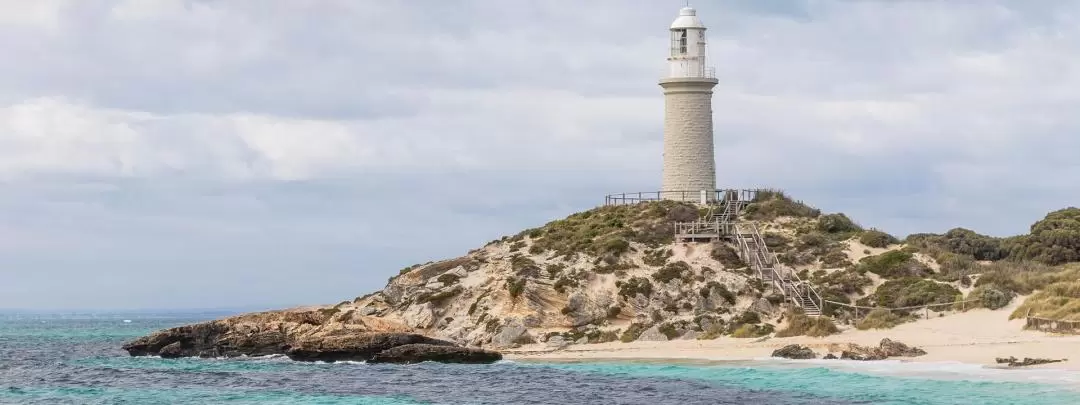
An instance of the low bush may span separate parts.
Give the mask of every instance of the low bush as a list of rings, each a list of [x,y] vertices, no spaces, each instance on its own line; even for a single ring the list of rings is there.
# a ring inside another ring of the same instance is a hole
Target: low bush
[[[856,269],[861,272],[871,272],[885,278],[920,277],[924,277],[929,275],[933,272],[929,267],[916,259],[913,254],[899,250],[893,250],[874,256],[869,256],[861,259]]]
[[[652,295],[653,289],[652,283],[647,278],[639,277],[632,277],[619,285],[619,295],[628,299],[634,299],[639,293],[647,297]]]
[[[788,321],[788,326],[778,331],[775,336],[780,337],[802,336],[819,337],[827,336],[839,333],[839,330],[830,318],[824,317],[811,318],[800,311],[788,311],[787,315]]]
[[[511,277],[507,279],[506,287],[512,299],[516,299],[520,294],[524,292],[527,280],[526,278],[519,278]]]
[[[743,214],[747,219],[768,221],[781,217],[797,217],[816,218],[821,214],[819,210],[809,206],[799,201],[795,201],[780,191],[759,191],[751,202],[743,210]]]
[[[837,213],[835,214],[829,214],[821,216],[818,220],[818,230],[819,230],[828,234],[842,234],[858,232],[862,231],[862,228],[855,223],[843,213]]]
[[[731,336],[735,338],[753,338],[762,337],[768,335],[774,331],[774,326],[770,324],[759,325],[749,324],[743,324],[732,332]]]
[[[867,246],[878,248],[885,248],[891,245],[899,243],[899,240],[887,233],[875,229],[871,229],[862,233],[859,239],[860,243]]]
[[[936,282],[931,280],[910,277],[901,279],[889,280],[880,286],[870,295],[861,300],[862,305],[877,307],[895,308],[936,304],[945,304],[954,302],[961,292],[951,285]]]
[[[671,249],[661,248],[657,249],[648,250],[642,259],[645,265],[659,267],[665,265],[667,261],[667,259],[674,255]]]
[[[693,276],[693,271],[687,263],[682,261],[671,263],[669,263],[659,270],[652,274],[652,278],[658,282],[665,283],[675,279],[682,279],[689,280]]]
[[[965,308],[982,307],[994,310],[1006,307],[1011,303],[1015,295],[1013,292],[991,285],[984,285],[974,288],[968,295],[967,300],[979,300],[972,303],[968,303],[961,307]]]
[[[910,318],[894,313],[886,309],[875,309],[868,314],[856,323],[855,327],[860,330],[877,329],[889,329],[906,322],[910,320]]]
[[[652,327],[652,324],[638,323],[633,323],[624,331],[619,340],[625,343],[633,342],[639,338],[642,333]]]
[[[840,271],[836,271],[820,276],[816,276],[812,278],[812,283],[825,289],[837,290],[845,294],[862,294],[865,288],[872,285],[873,281],[863,273],[850,268]]]
[[[718,261],[726,269],[736,269],[748,267],[746,263],[741,259],[735,249],[724,243],[714,243],[710,255],[713,259]]]

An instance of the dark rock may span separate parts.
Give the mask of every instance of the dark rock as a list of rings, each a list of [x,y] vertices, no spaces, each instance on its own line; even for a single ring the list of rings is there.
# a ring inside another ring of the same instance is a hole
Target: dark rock
[[[486,364],[501,360],[503,356],[497,352],[480,349],[458,347],[441,345],[421,344],[409,344],[394,347],[376,354],[368,363],[384,363],[407,364],[429,361],[448,363]]]
[[[366,361],[372,359],[376,354],[398,346],[421,344],[436,346],[457,347],[455,343],[427,337],[422,335],[405,333],[357,333],[353,334],[341,334],[311,338],[297,342],[295,346],[290,347],[285,353],[290,359],[304,361],[326,361],[330,362],[347,360],[356,361]]]
[[[845,350],[841,352],[840,359],[847,360],[866,361],[883,360],[887,358],[887,357],[880,349],[861,346],[853,345],[852,350]]]
[[[1053,363],[1064,362],[1068,359],[1057,359],[1035,358],[1025,358],[1021,361],[1019,361],[1014,357],[1010,357],[1008,358],[996,358],[996,362],[999,364],[1006,364],[1010,367],[1020,367]]]
[[[880,342],[879,347],[887,357],[915,357],[927,354],[924,350],[915,347],[911,347],[905,344],[890,340],[892,339],[885,338]]]
[[[776,357],[790,359],[813,359],[818,356],[809,348],[796,344],[792,344],[776,350],[772,353],[772,357]]]
[[[223,323],[211,321],[162,330],[123,345],[123,349],[133,356],[158,355],[171,358],[184,357],[232,357],[242,355],[257,356],[283,353],[287,346],[285,334],[277,330],[252,330],[245,333],[232,333],[229,327]]]
[[[835,355],[831,353],[830,353],[823,357],[823,359],[829,360],[833,359],[837,359],[839,358]]]

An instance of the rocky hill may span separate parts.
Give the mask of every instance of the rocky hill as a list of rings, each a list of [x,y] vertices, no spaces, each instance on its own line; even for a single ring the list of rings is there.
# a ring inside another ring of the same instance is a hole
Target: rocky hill
[[[674,223],[698,219],[706,211],[690,204],[661,201],[593,209],[497,240],[457,258],[411,266],[392,277],[382,290],[331,306],[309,310],[312,321],[294,341],[319,340],[318,336],[348,334],[349,328],[368,329],[378,320],[378,331],[408,331],[468,346],[499,349],[538,342],[553,346],[615,341],[690,339],[709,339],[724,335],[746,337],[832,334],[845,327],[886,328],[912,319],[905,311],[874,311],[856,316],[850,308],[834,305],[824,308],[828,318],[810,319],[793,310],[759,280],[728,243],[674,243]],[[1073,315],[1061,298],[1080,289],[1047,288],[1056,283],[1076,282],[1077,270],[1061,264],[1080,260],[1080,210],[1071,208],[1055,212],[1032,226],[1031,234],[998,239],[958,228],[943,234],[916,234],[903,241],[878,230],[863,228],[843,214],[824,214],[779,192],[762,192],[742,211],[741,219],[758,223],[765,241],[783,263],[811,282],[827,300],[871,307],[902,307],[948,303],[965,298],[979,300],[972,305],[998,309],[1008,304],[1014,296],[1044,289],[1059,292],[1026,306],[1040,312]],[[937,307],[941,315],[961,308]]]

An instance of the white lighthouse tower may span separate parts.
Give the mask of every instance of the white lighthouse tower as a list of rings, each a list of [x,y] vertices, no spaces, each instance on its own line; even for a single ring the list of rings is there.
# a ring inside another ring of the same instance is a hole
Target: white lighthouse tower
[[[706,28],[699,19],[695,9],[688,7],[682,9],[670,28],[670,50],[667,75],[659,81],[665,96],[664,135],[662,189],[664,198],[691,201],[715,198],[716,182],[711,98],[714,86],[718,83],[713,69],[706,64]]]

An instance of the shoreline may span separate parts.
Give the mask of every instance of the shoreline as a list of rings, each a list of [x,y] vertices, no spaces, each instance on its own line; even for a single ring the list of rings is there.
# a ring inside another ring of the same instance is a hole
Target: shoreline
[[[976,369],[1012,372],[1027,370],[1058,370],[1080,385],[1080,341],[1080,335],[1063,335],[1023,329],[1024,321],[1007,319],[1015,303],[1008,308],[994,311],[981,309],[903,324],[888,330],[859,330],[844,326],[840,334],[818,338],[804,336],[781,338],[745,339],[722,337],[712,340],[690,340],[618,342],[576,345],[554,350],[539,343],[503,351],[504,359],[523,362],[626,361],[651,361],[671,363],[715,364],[719,362],[785,362],[829,366],[833,364],[847,368],[895,367],[899,364],[921,367],[951,364]],[[822,360],[826,353],[836,354],[848,343],[875,347],[884,337],[927,351],[926,355],[915,357],[897,357],[879,361]],[[811,348],[818,356],[813,360],[791,360],[771,358],[772,351],[790,344],[798,344]],[[1035,366],[1013,367],[997,364],[995,359],[1008,357],[1062,359],[1067,361]]]

